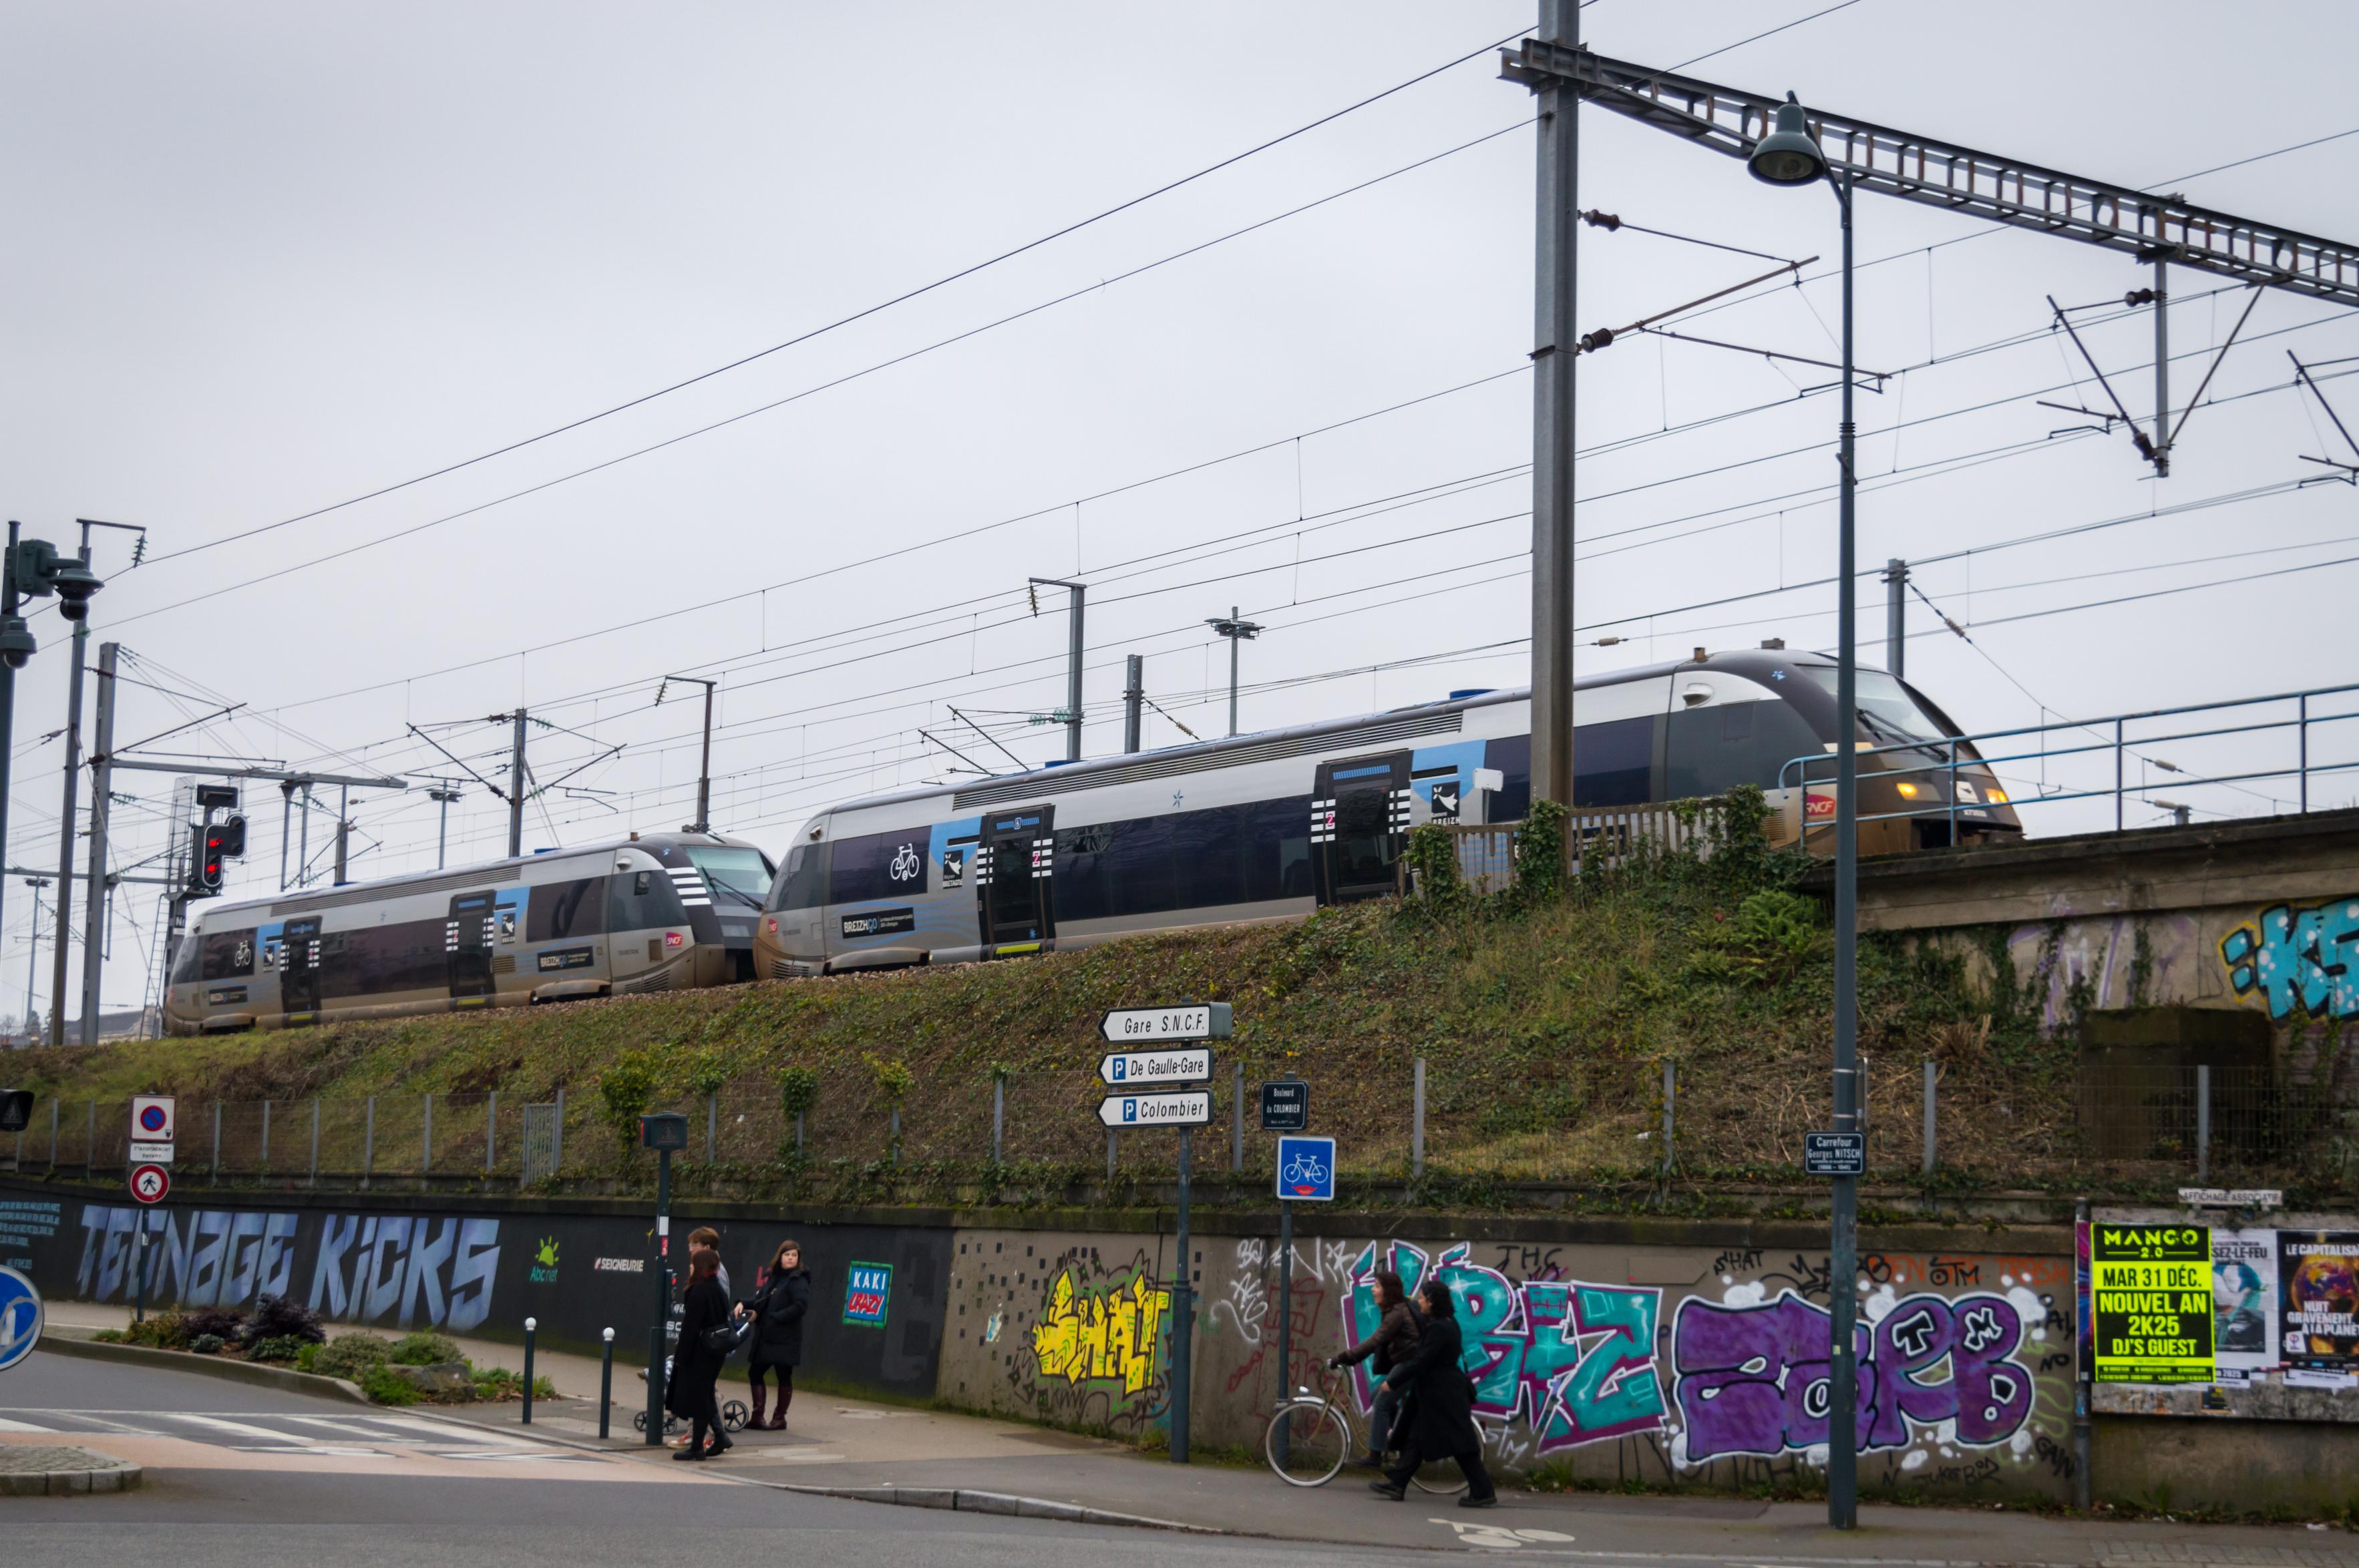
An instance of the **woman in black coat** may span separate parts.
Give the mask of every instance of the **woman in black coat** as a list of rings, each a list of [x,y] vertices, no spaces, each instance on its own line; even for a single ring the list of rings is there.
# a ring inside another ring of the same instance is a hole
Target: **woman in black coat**
[[[1405,1438],[1398,1465],[1371,1489],[1399,1501],[1419,1465],[1448,1457],[1456,1461],[1470,1487],[1460,1507],[1483,1508],[1496,1506],[1495,1489],[1482,1462],[1480,1439],[1472,1417],[1473,1382],[1461,1365],[1464,1344],[1449,1288],[1437,1278],[1428,1278],[1419,1291],[1427,1320],[1414,1352],[1390,1373],[1386,1383],[1408,1391],[1411,1399],[1405,1421]]]
[[[715,1457],[734,1445],[726,1436],[717,1408],[717,1381],[726,1352],[715,1350],[706,1344],[706,1333],[730,1323],[731,1307],[718,1281],[719,1254],[709,1247],[690,1248],[689,1283],[683,1294],[679,1331],[666,1392],[666,1407],[670,1413],[691,1422],[690,1443],[672,1456],[677,1460],[694,1461]]]
[[[810,1293],[810,1275],[800,1264],[799,1241],[782,1240],[756,1295],[736,1306],[737,1315],[754,1322],[754,1334],[749,1356],[753,1429],[783,1431],[793,1393],[793,1370],[801,1360],[803,1323]],[[765,1371],[776,1371],[778,1400],[774,1413],[765,1424]]]

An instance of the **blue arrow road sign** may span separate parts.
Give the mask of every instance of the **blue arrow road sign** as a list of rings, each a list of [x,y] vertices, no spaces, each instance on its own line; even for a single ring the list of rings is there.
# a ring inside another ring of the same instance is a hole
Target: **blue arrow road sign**
[[[1332,1202],[1335,1195],[1336,1141],[1332,1137],[1280,1136],[1277,1148],[1276,1195],[1281,1200],[1301,1202]]]
[[[29,1279],[11,1268],[0,1267],[0,1371],[5,1371],[28,1356],[39,1340],[43,1318],[41,1299]]]

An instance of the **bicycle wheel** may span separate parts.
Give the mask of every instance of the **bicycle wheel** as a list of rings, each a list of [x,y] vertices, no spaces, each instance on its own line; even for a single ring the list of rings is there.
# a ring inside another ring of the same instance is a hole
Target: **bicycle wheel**
[[[1321,1486],[1338,1473],[1350,1451],[1350,1430],[1340,1413],[1324,1401],[1304,1399],[1286,1403],[1274,1415],[1265,1434],[1265,1455],[1271,1468],[1282,1480],[1298,1486]]]
[[[1459,1494],[1467,1490],[1468,1481],[1454,1459],[1445,1457],[1422,1463],[1411,1475],[1412,1484],[1421,1491],[1444,1496]],[[1474,1440],[1479,1452],[1484,1436],[1480,1422],[1473,1424]]]

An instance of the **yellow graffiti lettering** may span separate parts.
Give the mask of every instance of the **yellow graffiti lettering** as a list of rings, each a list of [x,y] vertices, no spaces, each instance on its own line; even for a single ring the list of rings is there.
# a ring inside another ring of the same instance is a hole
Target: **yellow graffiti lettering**
[[[1031,1332],[1040,1377],[1060,1377],[1075,1386],[1086,1379],[1118,1379],[1126,1394],[1143,1391],[1154,1377],[1163,1320],[1169,1307],[1169,1291],[1151,1288],[1142,1276],[1100,1297],[1080,1292],[1070,1272],[1059,1276],[1039,1323]]]

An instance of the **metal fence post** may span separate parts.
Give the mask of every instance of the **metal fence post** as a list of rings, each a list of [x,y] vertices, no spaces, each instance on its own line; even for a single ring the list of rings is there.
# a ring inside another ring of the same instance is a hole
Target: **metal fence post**
[[[2306,692],[2299,699],[2298,755],[2299,779],[2299,811],[2306,815],[2308,810],[2308,748],[2307,745],[2308,699]]]
[[[496,1113],[497,1093],[495,1089],[488,1094],[486,1111],[484,1171],[487,1176],[493,1173],[495,1168]]]
[[[269,1146],[271,1125],[271,1102],[266,1099],[262,1104],[262,1116],[258,1170],[264,1173],[267,1173],[269,1163]]]
[[[433,1160],[432,1105],[434,1096],[429,1092],[423,1096],[421,1152],[422,1158],[421,1175],[430,1174]]]
[[[806,1151],[806,1131],[805,1112],[798,1110],[795,1119],[795,1139],[798,1155]]]
[[[221,1171],[221,1151],[223,1112],[223,1103],[217,1099],[213,1104],[212,1149],[212,1178],[217,1183]]]
[[[1927,1058],[1923,1063],[1922,1163],[1922,1172],[1930,1177],[1935,1171],[1937,1160],[1937,1067],[1934,1059]]]
[[[2114,719],[2114,833],[2121,833],[2121,719]]]
[[[2195,1142],[2196,1178],[2200,1182],[2209,1178],[2212,1099],[2211,1067],[2199,1064],[2196,1068]]]
[[[316,1189],[318,1180],[321,1105],[320,1098],[315,1095],[311,1118],[308,1185]]]
[[[1005,1079],[995,1073],[993,1083],[993,1107],[991,1159],[994,1165],[1003,1164],[1004,1139]]]
[[[364,1188],[368,1186],[373,1169],[374,1130],[375,1097],[372,1094],[365,1101],[364,1161],[361,1184]]]
[[[1663,1064],[1662,1089],[1662,1138],[1663,1141],[1662,1170],[1666,1176],[1669,1175],[1673,1168],[1674,1135],[1674,1108],[1676,1087],[1676,1065],[1673,1060],[1667,1058]]]
[[[57,1167],[58,1160],[60,1132],[60,1101],[51,1099],[52,1112],[49,1144],[49,1168],[53,1173]]]
[[[1420,1055],[1414,1060],[1413,1078],[1412,1125],[1412,1174],[1422,1176],[1425,1169],[1426,1099],[1427,1060]]]
[[[1243,1149],[1245,1125],[1245,1066],[1241,1060],[1234,1062],[1234,1078],[1232,1153],[1231,1168],[1233,1174],[1241,1174],[1243,1168]]]
[[[95,1168],[95,1099],[86,1102],[85,1174],[93,1174]],[[219,1103],[216,1101],[216,1117],[218,1128]],[[216,1151],[216,1169],[218,1165],[218,1155]],[[218,1129],[215,1141],[218,1146]]]
[[[707,1142],[707,1162],[709,1164],[717,1164],[718,1103],[717,1091],[708,1094]]]
[[[550,1174],[554,1174],[561,1166],[564,1126],[565,1098],[564,1089],[560,1086],[556,1093],[554,1123],[552,1129]]]
[[[897,1104],[890,1108],[888,1122],[888,1158],[890,1162],[898,1165],[900,1157],[901,1133],[900,1106]]]
[[[1118,1138],[1118,1129],[1109,1128],[1107,1136],[1106,1175],[1109,1182],[1114,1180],[1116,1173]]]

